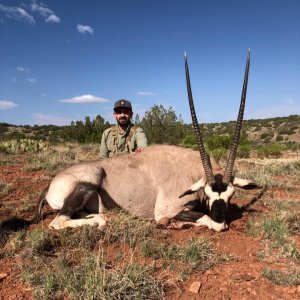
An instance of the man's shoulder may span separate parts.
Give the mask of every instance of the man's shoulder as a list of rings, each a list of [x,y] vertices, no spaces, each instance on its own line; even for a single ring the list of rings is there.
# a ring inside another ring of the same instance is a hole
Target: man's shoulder
[[[132,128],[136,134],[137,133],[143,132],[144,134],[144,132],[143,128],[136,125],[135,124]]]
[[[103,135],[108,136],[109,134],[112,130],[113,126],[110,127],[104,130]]]

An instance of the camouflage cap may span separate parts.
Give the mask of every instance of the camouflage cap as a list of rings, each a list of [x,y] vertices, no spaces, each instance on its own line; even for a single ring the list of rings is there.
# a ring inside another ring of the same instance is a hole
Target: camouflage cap
[[[132,111],[132,107],[130,101],[123,99],[121,99],[115,102],[114,111],[119,108],[127,108],[131,110],[129,111]]]

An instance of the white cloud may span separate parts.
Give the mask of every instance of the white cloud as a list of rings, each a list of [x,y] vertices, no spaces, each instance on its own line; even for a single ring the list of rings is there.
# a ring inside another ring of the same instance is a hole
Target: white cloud
[[[1,4],[0,5],[0,13],[3,13],[5,18],[14,19],[12,20],[22,21],[26,23],[34,24],[35,22],[34,18],[22,8],[21,7],[5,6]]]
[[[52,114],[34,113],[33,112],[32,117],[34,121],[34,124],[41,125],[49,124],[62,126],[63,125],[70,125],[70,124],[72,120],[68,118],[57,116]]]
[[[38,4],[35,0],[31,5],[31,9],[33,12],[37,12],[44,18],[45,22],[49,23],[50,22],[54,23],[58,23],[60,22],[60,18],[59,17],[55,15],[54,11],[53,11],[47,7],[44,3],[40,3]]]
[[[3,110],[12,109],[18,106],[18,104],[16,104],[11,101],[4,100],[0,100],[0,110]]]
[[[45,18],[45,22],[50,23],[48,22],[56,23],[60,23],[60,18],[55,15],[51,14],[53,15],[50,15],[46,20]]]
[[[136,95],[141,96],[152,96],[157,95],[153,92],[147,91],[140,91],[136,93]]]
[[[36,83],[37,81],[37,79],[33,78],[27,78],[26,80],[31,83]]]
[[[267,118],[280,117],[298,114],[300,114],[300,105],[298,104],[293,102],[293,103],[285,105],[281,105],[272,107],[270,107],[254,112],[247,114],[247,119],[263,119]]]
[[[84,34],[87,33],[93,34],[94,32],[93,28],[87,25],[85,25],[77,24],[77,29],[79,32]]]
[[[293,99],[292,98],[288,98],[287,101],[287,103],[291,104],[291,105],[295,103]]]
[[[17,71],[22,72],[29,72],[29,68],[20,67],[16,67]]]
[[[31,5],[31,10],[35,12],[37,11],[38,12],[44,17],[46,17],[53,13],[53,11],[48,8],[44,3],[36,4],[38,3],[34,2]]]
[[[59,100],[60,102],[73,103],[102,103],[109,102],[109,100],[104,98],[98,97],[91,95],[81,95],[83,96],[79,96],[67,99],[63,99]]]

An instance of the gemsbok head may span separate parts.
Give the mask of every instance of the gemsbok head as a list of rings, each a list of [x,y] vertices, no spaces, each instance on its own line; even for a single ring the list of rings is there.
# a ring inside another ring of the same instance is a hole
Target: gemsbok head
[[[203,188],[208,200],[210,222],[211,222],[210,226],[218,231],[226,228],[226,212],[228,204],[234,194],[235,190],[234,186],[244,187],[245,183],[250,188],[251,184],[254,188],[256,185],[242,179],[235,178],[233,175],[233,169],[241,134],[246,98],[250,60],[250,49],[248,49],[248,53],[245,72],[242,92],[239,111],[234,134],[231,146],[229,153],[225,170],[223,174],[219,173],[214,175],[212,169],[209,158],[205,150],[202,134],[198,123],[195,111],[191,87],[187,57],[185,52],[185,68],[187,89],[192,122],[196,136],[199,151],[205,174],[200,180],[191,186],[189,190],[185,191],[180,197],[193,193]]]

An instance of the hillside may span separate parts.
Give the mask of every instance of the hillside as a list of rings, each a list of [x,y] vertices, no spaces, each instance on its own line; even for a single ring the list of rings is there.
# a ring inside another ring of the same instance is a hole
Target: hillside
[[[283,142],[281,143],[293,142],[300,143],[300,115],[289,115],[291,116],[263,119],[257,119],[245,120],[243,124],[243,132],[246,133],[248,139],[256,145],[265,143],[266,144],[272,142]],[[25,125],[20,126],[4,123],[0,123],[0,141],[17,138],[26,138],[42,140],[48,140],[59,139],[63,141],[66,137],[65,135],[66,129],[67,129],[73,126],[40,125],[33,125],[35,126]],[[235,121],[229,121],[231,122],[215,123],[207,123],[203,124],[204,128],[204,135],[207,136],[211,134],[224,135],[233,133]],[[189,128],[192,125],[184,125]]]
[[[283,143],[292,142],[300,143],[300,115],[291,115],[288,117],[282,117],[263,119],[257,119],[245,120],[243,124],[243,131],[246,135],[249,140],[255,145],[267,144],[273,142],[279,142]],[[204,124],[204,129],[208,131],[207,135],[208,134],[214,133],[219,135],[224,134],[232,133],[234,129],[235,122],[231,121],[230,122],[220,123]]]

